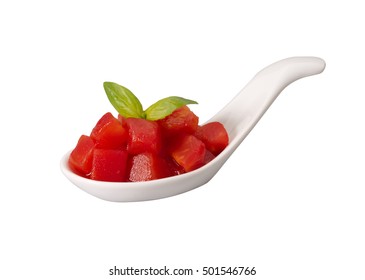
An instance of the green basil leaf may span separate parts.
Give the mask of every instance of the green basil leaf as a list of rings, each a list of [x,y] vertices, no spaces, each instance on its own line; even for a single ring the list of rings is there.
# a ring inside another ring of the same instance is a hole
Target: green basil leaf
[[[187,99],[175,96],[171,96],[166,98],[165,98],[158,101],[145,110],[146,119],[151,120],[157,120],[162,119],[171,114],[172,112],[181,107],[188,104],[197,104],[197,102],[192,100]]]
[[[135,95],[128,89],[122,86],[112,82],[104,82],[103,85],[108,98],[111,103],[120,115],[127,117],[144,118],[144,112],[141,103]]]

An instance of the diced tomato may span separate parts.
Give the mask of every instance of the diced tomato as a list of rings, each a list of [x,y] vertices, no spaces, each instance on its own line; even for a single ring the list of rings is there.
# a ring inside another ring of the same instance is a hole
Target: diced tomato
[[[92,167],[90,178],[96,180],[102,181],[119,182],[126,181],[126,173],[127,159],[128,155],[126,151],[121,150],[99,149],[95,149],[93,158]]]
[[[178,140],[173,145],[171,149],[171,156],[177,163],[183,167],[186,172],[188,172],[200,167],[204,164],[205,155],[206,153],[206,149],[204,143],[193,135],[185,135]]]
[[[127,118],[120,115],[116,118],[109,112],[102,116],[91,132],[90,136],[82,135],[69,158],[69,166],[73,171],[81,176],[95,180],[114,182],[132,182],[153,180],[181,174],[192,171],[212,161],[217,155],[223,151],[228,144],[228,135],[223,125],[218,122],[208,123],[202,126],[198,125],[199,118],[186,106],[182,106],[163,119],[155,121],[138,118]]]
[[[158,121],[164,132],[167,136],[172,135],[179,133],[193,134],[197,130],[198,126],[199,118],[186,106],[182,106],[174,111],[173,113],[163,119],[159,120]]]
[[[125,122],[128,128],[129,135],[127,149],[128,153],[134,155],[146,152],[150,152],[156,154],[160,152],[161,146],[161,139],[160,128],[156,122],[138,118],[126,118]]]
[[[128,139],[128,133],[119,120],[117,119],[109,112],[108,112],[98,121],[96,125],[93,129],[91,133],[90,137],[97,142],[98,148],[111,149],[120,149],[125,147]]]
[[[79,138],[77,145],[71,153],[69,159],[69,165],[72,170],[78,173],[83,176],[85,176],[91,172],[93,153],[95,147],[95,143],[94,142],[89,136],[83,135]]]
[[[164,159],[155,154],[149,153],[143,153],[134,156],[130,158],[128,165],[129,175],[129,180],[133,182],[141,181],[145,181],[157,179],[167,177],[173,175],[168,168],[167,163]]]
[[[203,141],[207,149],[208,150],[216,156],[217,155],[223,151],[228,144],[229,139],[226,131],[224,127],[221,123],[217,122],[211,122],[199,127],[198,128],[195,135],[201,140]]]

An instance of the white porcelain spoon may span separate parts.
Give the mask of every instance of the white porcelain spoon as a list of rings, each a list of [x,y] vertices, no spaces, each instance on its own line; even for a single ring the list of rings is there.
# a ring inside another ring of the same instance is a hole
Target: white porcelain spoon
[[[267,67],[258,73],[239,94],[219,112],[208,121],[218,121],[224,124],[229,135],[230,143],[223,152],[212,161],[206,165],[194,171],[180,175],[152,181],[142,182],[129,182],[121,183],[96,181],[79,176],[72,172],[68,166],[69,151],[61,160],[61,170],[68,179],[79,188],[92,195],[108,201],[121,202],[126,202],[151,200],[169,197],[189,191],[207,183],[218,171],[230,156],[245,138],[283,89],[293,82],[301,78],[321,73],[325,67],[325,63],[322,59],[314,57],[292,57],[277,62]]]

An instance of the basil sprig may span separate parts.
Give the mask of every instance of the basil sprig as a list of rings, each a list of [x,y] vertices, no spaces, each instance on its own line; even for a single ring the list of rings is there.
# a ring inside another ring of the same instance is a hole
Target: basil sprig
[[[143,110],[142,104],[136,96],[128,89],[122,86],[112,82],[104,82],[104,88],[108,98],[111,103],[118,113],[123,116],[128,118],[129,117],[142,118],[155,121],[156,120],[162,119],[169,115],[174,111],[179,108],[185,105],[192,104],[197,104],[196,101],[176,96],[171,96],[160,100],[153,104],[145,110]]]

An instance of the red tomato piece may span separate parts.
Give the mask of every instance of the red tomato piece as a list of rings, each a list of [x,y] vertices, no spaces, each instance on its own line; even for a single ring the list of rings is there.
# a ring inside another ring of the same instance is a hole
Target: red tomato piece
[[[90,178],[94,180],[115,182],[119,182],[126,181],[126,174],[127,160],[128,156],[127,152],[122,150],[100,149],[95,149],[93,158],[92,167]]]
[[[133,182],[143,181],[147,181],[171,176],[174,174],[171,174],[166,161],[162,158],[155,154],[149,153],[143,153],[134,156],[130,158],[128,165],[129,175],[129,180]]]
[[[215,156],[222,152],[228,144],[229,140],[228,135],[224,127],[221,123],[217,122],[211,122],[199,127],[198,127],[197,131],[195,135],[201,140],[203,141],[208,151],[209,150]]]
[[[90,137],[98,143],[98,148],[109,149],[120,149],[125,148],[128,138],[128,132],[123,126],[120,121],[113,116],[109,111],[108,113],[104,114],[93,129],[91,133]]]
[[[160,129],[157,123],[152,121],[147,120],[138,118],[128,118],[124,120],[128,129],[129,135],[127,149],[128,153],[134,155],[146,152],[150,152],[156,154],[160,152],[161,146],[161,138]]]
[[[191,171],[200,167],[204,164],[205,155],[206,153],[206,149],[204,143],[193,135],[186,135],[176,140],[178,141],[172,145],[171,154],[172,158],[180,165],[183,167],[186,172]]]
[[[180,133],[193,134],[197,130],[198,126],[199,119],[186,105],[177,109],[171,114],[163,119],[157,121],[163,129],[163,130],[168,136],[177,134],[175,133]]]
[[[96,144],[94,142],[89,136],[83,135],[79,138],[77,145],[71,153],[69,159],[69,165],[72,170],[81,175],[84,176],[88,175],[91,171],[92,166],[93,152]]]

